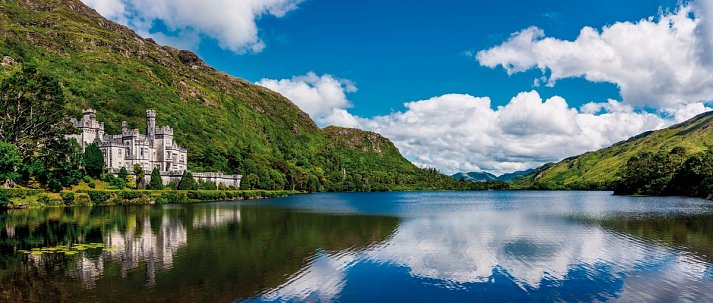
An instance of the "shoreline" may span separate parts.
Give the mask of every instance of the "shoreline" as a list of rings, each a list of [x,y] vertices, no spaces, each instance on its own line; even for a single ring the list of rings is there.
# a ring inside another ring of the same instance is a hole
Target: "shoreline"
[[[284,190],[133,190],[81,189],[54,193],[38,189],[3,189],[12,200],[7,209],[22,209],[56,207],[108,206],[135,205],[180,204],[251,200],[286,197],[290,195],[299,194],[303,192]]]

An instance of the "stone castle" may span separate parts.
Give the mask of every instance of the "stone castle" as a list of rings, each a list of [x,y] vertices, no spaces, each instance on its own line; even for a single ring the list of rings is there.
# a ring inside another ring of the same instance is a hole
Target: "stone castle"
[[[97,121],[96,110],[88,109],[83,112],[82,120],[71,119],[73,124],[81,133],[67,136],[76,139],[83,149],[90,144],[94,144],[103,152],[104,160],[109,172],[116,174],[123,166],[131,173],[136,163],[142,166],[146,175],[150,175],[153,168],[158,168],[161,173],[163,182],[167,183],[173,180],[178,181],[187,169],[188,154],[186,149],[177,145],[173,135],[173,129],[168,126],[156,127],[156,112],[152,110],[147,110],[146,114],[147,130],[146,134],[141,134],[138,129],[130,129],[126,121],[122,122],[122,133],[117,135],[107,135],[104,131],[104,124]],[[233,186],[239,188],[242,175],[225,175],[221,173],[192,173],[196,180],[207,182],[213,182],[217,185]]]

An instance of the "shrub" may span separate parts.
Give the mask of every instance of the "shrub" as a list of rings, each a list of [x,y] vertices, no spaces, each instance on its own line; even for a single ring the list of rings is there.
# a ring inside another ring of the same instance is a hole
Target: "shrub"
[[[107,192],[98,190],[94,190],[88,192],[89,197],[92,202],[96,204],[102,204],[108,201],[111,195]]]
[[[49,197],[47,195],[41,194],[43,195],[39,195],[37,200],[39,203],[46,204],[49,202]]]
[[[92,182],[92,178],[88,176],[84,176],[83,179],[84,182],[88,184],[91,182]]]
[[[26,198],[30,196],[38,195],[44,192],[43,190],[39,189],[4,189],[5,193],[7,194],[9,198]]]
[[[86,193],[79,193],[75,196],[74,205],[84,206],[85,205],[89,205],[91,201],[91,200],[88,194]]]
[[[96,187],[96,183],[92,181],[88,183],[88,185],[90,188],[94,188]]]
[[[122,192],[121,193],[121,198],[125,200],[131,200],[141,198],[143,195],[143,193],[138,191],[124,191]]]
[[[208,181],[210,182],[205,182],[200,184],[200,189],[203,190],[216,190],[218,189],[215,183]]]
[[[182,192],[169,191],[169,192],[162,193],[156,200],[156,202],[161,204],[172,203],[182,203],[187,202],[187,200],[186,193]]]
[[[73,203],[75,199],[75,196],[73,192],[67,192],[62,194],[62,199],[66,205]]]
[[[176,190],[178,185],[178,182],[174,181],[176,180],[171,180],[166,186],[164,189]]]
[[[0,190],[0,208],[7,208],[11,201],[10,197],[6,192],[5,190],[1,189]]]

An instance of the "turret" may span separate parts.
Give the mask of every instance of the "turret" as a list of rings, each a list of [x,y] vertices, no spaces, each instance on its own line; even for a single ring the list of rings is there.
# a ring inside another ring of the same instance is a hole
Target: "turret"
[[[156,130],[156,112],[153,110],[148,110],[146,111],[147,131],[147,138],[149,142],[150,146],[154,147],[154,142]]]

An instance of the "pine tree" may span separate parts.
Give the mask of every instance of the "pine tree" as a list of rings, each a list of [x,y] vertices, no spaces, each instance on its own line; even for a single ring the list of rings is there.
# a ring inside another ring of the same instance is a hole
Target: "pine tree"
[[[157,167],[152,170],[150,181],[148,185],[148,189],[153,190],[162,190],[164,186],[163,185],[163,181],[160,173]]]
[[[193,190],[197,189],[198,184],[197,183],[190,172],[186,171],[185,170],[178,184],[177,189],[180,190]]]

